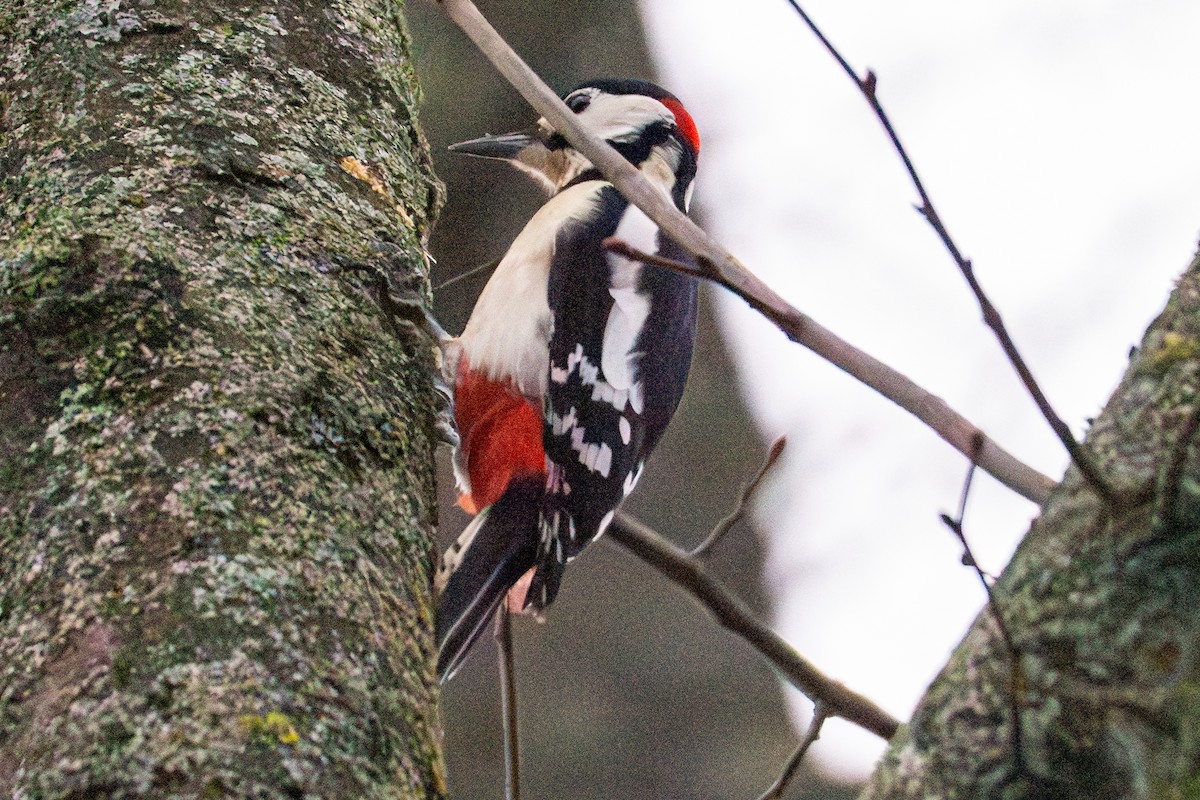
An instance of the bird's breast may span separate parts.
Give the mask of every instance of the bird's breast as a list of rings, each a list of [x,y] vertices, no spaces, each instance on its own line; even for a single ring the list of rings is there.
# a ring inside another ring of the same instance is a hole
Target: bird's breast
[[[551,315],[547,297],[547,289],[558,233],[566,225],[586,222],[596,211],[599,193],[606,184],[600,181],[589,181],[569,188],[556,195],[540,208],[513,242],[480,296],[460,340],[462,351],[475,369],[483,372],[492,380],[510,380],[524,396],[538,399],[545,395],[547,377],[548,347],[551,331]]]

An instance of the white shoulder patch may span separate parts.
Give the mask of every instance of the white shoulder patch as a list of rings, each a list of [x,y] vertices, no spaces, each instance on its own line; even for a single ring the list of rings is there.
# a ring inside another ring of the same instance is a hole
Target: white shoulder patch
[[[637,291],[643,267],[639,262],[614,254],[609,254],[610,278],[610,294],[614,300],[605,327],[601,365],[606,381],[617,390],[628,390],[633,386],[635,369],[640,353],[634,352],[637,340],[650,313],[650,298]],[[631,205],[624,214],[613,235],[645,253],[657,251],[657,226],[639,209]]]

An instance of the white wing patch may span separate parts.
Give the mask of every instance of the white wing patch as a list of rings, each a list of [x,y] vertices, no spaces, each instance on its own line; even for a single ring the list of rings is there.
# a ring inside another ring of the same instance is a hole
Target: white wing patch
[[[586,431],[578,418],[577,410],[573,407],[564,415],[550,414],[550,424],[552,432],[556,435],[569,435],[571,448],[578,454],[578,461],[592,471],[607,479],[611,474],[613,454],[611,447],[605,443],[585,442]]]
[[[643,267],[640,263],[616,254],[608,254],[608,261],[610,268],[610,293],[614,301],[607,320],[603,340],[601,364],[607,382],[616,390],[632,390],[637,363],[642,354],[634,351],[637,340],[650,314],[650,297],[637,292]],[[657,226],[639,209],[631,205],[623,216],[614,234],[618,238],[645,252],[654,252],[657,248]]]
[[[637,414],[642,413],[643,403],[642,387],[640,382],[627,389],[616,389],[607,381],[599,378],[600,367],[592,362],[584,353],[582,344],[577,343],[575,348],[568,356],[565,366],[560,367],[552,363],[549,370],[549,379],[556,384],[565,385],[573,373],[578,371],[581,384],[592,387],[591,401],[596,402],[607,402],[617,410],[622,412],[629,404]]]

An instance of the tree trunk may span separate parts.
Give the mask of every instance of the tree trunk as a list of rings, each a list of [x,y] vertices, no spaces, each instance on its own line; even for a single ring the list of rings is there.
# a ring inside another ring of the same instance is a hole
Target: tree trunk
[[[1105,472],[1118,501],[1106,505],[1073,468],[1045,507],[994,590],[995,602],[1013,646],[1010,651],[990,609],[983,612],[896,740],[862,795],[867,800],[910,798],[1196,798],[1200,780],[1200,454],[1200,256],[1181,279],[1165,311],[1149,329],[1122,382],[1089,433],[1087,447]]]
[[[422,797],[443,795],[429,605],[436,402],[429,344],[406,319],[427,290],[422,242],[440,196],[415,119],[416,88],[397,2],[353,3],[20,2],[0,0],[0,531],[0,796],[17,798],[182,797]]]

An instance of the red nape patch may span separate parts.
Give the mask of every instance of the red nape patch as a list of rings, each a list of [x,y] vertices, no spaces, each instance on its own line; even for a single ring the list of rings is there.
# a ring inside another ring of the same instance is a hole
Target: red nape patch
[[[691,144],[696,154],[700,152],[700,137],[698,129],[692,117],[684,108],[681,102],[673,96],[660,101],[673,113],[676,119],[676,124],[680,132]]]
[[[470,513],[475,513],[499,500],[513,476],[542,475],[545,471],[545,459],[542,438],[542,413],[509,382],[491,380],[482,374],[471,371],[464,355],[460,362],[454,393],[456,420],[461,440],[460,447],[472,492],[459,498],[459,505]]]

